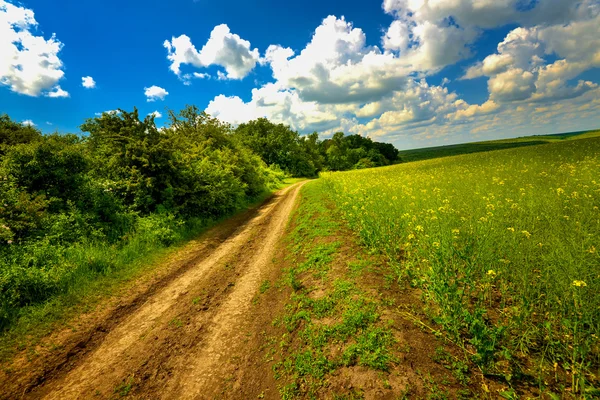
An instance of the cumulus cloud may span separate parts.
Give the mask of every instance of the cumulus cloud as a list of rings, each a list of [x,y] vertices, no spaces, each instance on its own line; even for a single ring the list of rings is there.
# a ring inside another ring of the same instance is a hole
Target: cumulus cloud
[[[163,45],[168,51],[168,58],[171,63],[170,68],[176,75],[181,76],[181,66],[186,63],[199,68],[215,65],[223,67],[227,73],[223,76],[229,79],[243,79],[252,71],[260,60],[259,50],[251,48],[250,42],[243,39],[238,35],[232,33],[226,24],[221,24],[214,28],[206,44],[198,51],[188,35],[182,35],[165,41]]]
[[[393,96],[377,103],[375,116],[379,113],[379,117],[371,119],[368,123],[359,125],[355,129],[358,133],[374,136],[382,136],[405,127],[425,125],[445,121],[446,115],[456,110],[457,95],[446,88],[441,86],[430,85],[423,79],[418,81],[410,81],[405,90],[396,92]],[[365,115],[359,112],[358,115],[371,117],[373,113]],[[365,107],[370,107],[369,103]]]
[[[303,101],[295,90],[283,89],[276,84],[270,83],[258,89],[252,89],[252,99],[246,103],[237,96],[228,97],[223,95],[216,96],[209,104],[206,112],[226,122],[236,125],[256,118],[267,117],[275,122],[289,124],[295,129],[301,130],[321,128],[321,130],[326,130],[337,123],[339,112],[335,106],[326,106],[313,101]]]
[[[0,0],[0,84],[7,86],[14,92],[30,96],[68,97],[68,93],[60,88],[58,82],[64,77],[63,64],[58,55],[64,45],[53,35],[48,39],[34,34],[38,26],[32,10]]]
[[[578,19],[566,24],[560,24],[529,27],[520,27],[512,30],[498,46],[498,53],[487,56],[483,61],[468,68],[463,79],[469,79],[485,76],[489,77],[488,86],[491,99],[503,102],[530,100],[538,102],[543,101],[553,101],[577,97],[597,87],[595,83],[581,80],[576,84],[570,86],[569,81],[575,78],[583,72],[594,67],[600,67],[600,11],[599,6],[583,1],[577,10]],[[550,55],[558,59],[552,62],[546,62]]]
[[[455,105],[457,109],[455,112],[448,115],[448,118],[454,120],[460,120],[471,119],[476,116],[488,115],[493,113],[500,109],[500,105],[496,103],[492,100],[487,101],[481,105],[473,104],[475,105],[469,105],[462,100],[458,100],[454,105]]]
[[[96,83],[94,79],[90,76],[86,76],[88,77],[82,77],[82,86],[87,89],[92,89],[96,87]]]
[[[52,98],[66,98],[70,96],[68,92],[64,90],[59,86],[56,86],[49,91],[45,93],[46,96]]]
[[[394,16],[399,19],[408,19],[417,23],[424,21],[438,22],[452,18],[456,25],[464,27],[493,28],[512,23],[516,23],[527,26],[545,23],[557,24],[569,21],[580,13],[579,6],[581,0],[546,0],[542,1],[504,0],[399,0],[384,0],[382,7],[385,12]],[[596,0],[585,0],[589,4]]]
[[[288,123],[297,130],[329,130],[342,125],[347,129],[363,133],[377,124],[362,126],[357,119],[379,117],[377,127],[387,127],[436,120],[436,113],[451,108],[456,96],[441,86],[429,86],[425,80],[415,81],[410,75],[414,70],[411,63],[416,59],[414,55],[409,63],[397,55],[366,44],[366,34],[341,17],[329,16],[316,29],[309,43],[297,54],[291,49],[272,44],[266,51],[264,60],[271,68],[275,82],[253,90],[251,101],[246,103],[238,97],[217,96],[208,106],[207,112],[233,124],[264,116],[279,122]]]
[[[251,100],[245,101],[237,96],[217,96],[209,104],[207,112],[235,125],[259,117],[266,117],[305,132],[315,130],[326,133],[336,130],[393,139],[403,132],[427,131],[426,137],[434,137],[431,128],[450,134],[459,130],[485,132],[491,124],[503,122],[496,119],[501,114],[505,118],[518,107],[530,108],[530,104],[576,101],[598,91],[596,83],[575,79],[583,72],[600,65],[600,8],[595,0],[550,0],[538,1],[508,0],[385,0],[381,8],[395,19],[384,31],[378,46],[369,45],[364,31],[342,17],[328,16],[315,30],[305,47],[294,50],[279,44],[269,46],[261,59],[256,55],[253,59],[271,68],[273,81],[252,90]],[[497,52],[473,63],[461,79],[486,78],[489,98],[481,104],[469,104],[448,88],[449,79],[444,78],[439,85],[428,84],[429,77],[456,63],[473,55],[472,47],[486,29],[501,27],[509,24],[518,24],[497,47]],[[207,65],[199,59],[203,51],[197,51],[184,36],[167,43],[173,71],[179,74],[181,64]],[[228,74],[218,70],[215,79],[230,79]],[[520,123],[528,124],[524,117]]]
[[[164,117],[163,116],[159,111],[155,111],[153,112],[147,115],[152,116],[156,119]]]
[[[147,102],[153,102],[159,100],[164,100],[165,98],[169,93],[164,89],[160,87],[153,85],[153,86],[145,88],[144,87],[145,92],[144,93],[147,99]]]
[[[22,121],[22,124],[26,126],[30,126],[34,127],[37,125],[31,120],[30,119]]]
[[[518,68],[514,68],[497,75],[490,79],[488,83],[488,87],[491,99],[504,102],[522,100],[528,99],[535,91],[535,77],[533,73]]]
[[[270,46],[267,50],[265,58],[272,69],[274,79],[283,87],[296,90],[303,101],[314,101],[324,104],[335,104],[373,101],[403,88],[411,69],[393,54],[383,54],[379,48],[366,45],[366,36],[361,29],[356,28],[342,17],[329,16],[317,27],[311,40],[299,54],[295,55],[291,49],[278,46]]]

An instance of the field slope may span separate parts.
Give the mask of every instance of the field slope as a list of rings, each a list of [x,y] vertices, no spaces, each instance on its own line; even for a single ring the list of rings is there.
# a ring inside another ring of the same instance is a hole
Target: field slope
[[[432,324],[442,335],[462,349],[470,362],[485,376],[501,380],[516,389],[523,385],[535,385],[537,394],[598,394],[600,305],[600,138],[595,137],[522,148],[435,159],[379,169],[323,175],[331,198],[353,231],[359,235],[364,246],[386,257],[398,280],[422,289],[428,317],[423,323]]]
[[[544,135],[538,135],[507,139],[467,143],[434,147],[405,150],[399,152],[399,157],[405,162],[409,162],[425,160],[429,159],[475,153],[539,145],[552,143],[569,140],[575,140],[596,137],[600,136],[600,131],[595,130],[591,131],[586,131]]]

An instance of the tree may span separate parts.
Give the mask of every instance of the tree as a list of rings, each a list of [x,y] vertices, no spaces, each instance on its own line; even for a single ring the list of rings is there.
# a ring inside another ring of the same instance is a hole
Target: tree
[[[51,201],[52,207],[61,209],[65,207],[67,201],[78,201],[81,197],[81,190],[84,180],[84,176],[90,168],[89,161],[83,153],[81,146],[81,141],[76,135],[64,135],[54,134],[28,144],[15,145],[4,158],[4,168],[11,181],[15,182],[18,187],[33,195],[43,195]]]
[[[19,144],[25,144],[38,141],[43,137],[40,131],[32,126],[19,123],[11,120],[9,116],[3,113],[0,117],[0,155],[4,155],[9,147]]]
[[[307,154],[306,148],[302,145],[299,134],[291,129],[290,127],[282,124],[275,124],[264,118],[260,118],[241,125],[234,131],[234,136],[243,146],[247,147],[257,154],[269,165],[276,165],[288,173],[294,176],[312,176],[316,174],[317,170],[310,154]]]
[[[106,179],[108,187],[122,197],[126,204],[131,204],[134,209],[146,213],[153,212],[160,205],[169,208],[173,205],[173,187],[177,185],[178,167],[174,162],[174,142],[158,130],[152,115],[140,120],[138,111],[135,107],[133,112],[124,111],[104,113],[99,117],[88,119],[81,127],[81,131],[89,133],[89,144],[96,164],[94,169],[100,179]]]

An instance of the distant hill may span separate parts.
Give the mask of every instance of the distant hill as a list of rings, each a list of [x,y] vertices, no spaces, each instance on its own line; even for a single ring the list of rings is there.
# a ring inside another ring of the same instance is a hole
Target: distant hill
[[[404,162],[408,162],[473,153],[498,150],[520,147],[545,144],[565,140],[575,140],[593,137],[600,137],[600,130],[593,130],[591,131],[585,131],[543,135],[536,135],[516,138],[458,144],[400,151],[399,156]]]

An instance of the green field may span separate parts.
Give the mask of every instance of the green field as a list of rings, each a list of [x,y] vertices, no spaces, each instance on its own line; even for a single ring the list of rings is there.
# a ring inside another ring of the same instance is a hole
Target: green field
[[[600,131],[595,130],[591,131],[585,131],[544,135],[539,135],[507,139],[468,143],[407,150],[400,151],[399,155],[403,162],[410,162],[457,155],[468,154],[491,151],[553,143],[568,140],[574,140],[600,136]]]
[[[579,140],[569,140],[569,135],[544,137],[548,144],[528,146],[539,140],[523,139],[522,148],[434,159],[369,170],[322,174],[322,182],[342,216],[368,249],[384,256],[401,284],[421,288],[429,321],[421,321],[458,346],[484,376],[496,378],[508,383],[527,382],[539,387],[540,393],[597,393],[598,384],[600,315],[600,138],[587,134],[576,136]],[[419,156],[443,156],[450,152],[425,150]],[[519,144],[517,140],[495,142],[498,146]],[[478,145],[463,145],[463,149]]]

